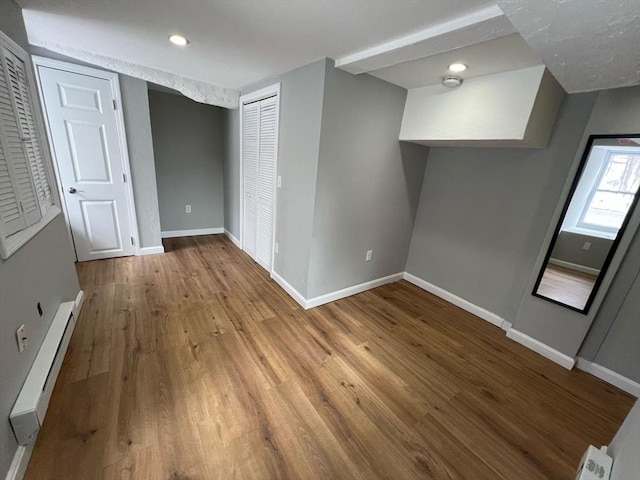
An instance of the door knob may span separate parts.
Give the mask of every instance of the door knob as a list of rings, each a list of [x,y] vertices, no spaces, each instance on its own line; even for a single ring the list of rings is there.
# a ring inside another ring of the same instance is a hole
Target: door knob
[[[75,194],[77,192],[76,188],[72,187],[69,187],[68,192],[71,194]]]

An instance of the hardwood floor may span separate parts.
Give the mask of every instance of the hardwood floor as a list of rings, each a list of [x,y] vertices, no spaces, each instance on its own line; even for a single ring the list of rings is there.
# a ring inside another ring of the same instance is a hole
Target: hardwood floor
[[[503,331],[403,281],[307,311],[302,310],[256,264],[221,235],[165,240],[167,254],[96,261],[77,265],[86,299],[25,478],[33,480],[104,479],[497,479],[571,479],[587,444],[607,445],[633,403],[631,396],[581,371],[567,371],[506,338]]]
[[[543,296],[550,298],[579,309],[584,309],[598,276],[585,273],[549,263],[546,267],[538,289],[538,293]]]

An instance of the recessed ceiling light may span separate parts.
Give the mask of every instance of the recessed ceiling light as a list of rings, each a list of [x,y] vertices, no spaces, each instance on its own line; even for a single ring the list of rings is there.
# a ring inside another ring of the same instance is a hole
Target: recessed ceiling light
[[[454,63],[449,65],[449,70],[453,72],[462,72],[466,70],[468,66],[462,63]]]
[[[169,40],[174,44],[180,46],[184,46],[188,44],[188,40],[184,37],[180,35],[175,34],[169,36]]]

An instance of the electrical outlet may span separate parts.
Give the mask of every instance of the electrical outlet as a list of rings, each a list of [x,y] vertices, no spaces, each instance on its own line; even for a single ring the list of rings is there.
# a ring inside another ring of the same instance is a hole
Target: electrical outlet
[[[275,242],[274,247],[275,253],[278,254],[279,252],[279,246],[278,242]]]
[[[372,260],[372,250],[367,250],[366,255],[365,261],[367,261],[367,262]]]
[[[186,213],[189,214],[190,214],[192,210],[191,209],[191,205],[186,205],[185,208]]]
[[[281,188],[282,183],[281,180],[281,176],[277,176],[277,187],[280,188]]]
[[[16,334],[17,341],[19,353],[23,353],[25,350],[27,346],[27,337],[24,323],[17,329]]]
[[[591,246],[591,243],[589,242],[585,242],[582,248],[584,250],[589,250]]]

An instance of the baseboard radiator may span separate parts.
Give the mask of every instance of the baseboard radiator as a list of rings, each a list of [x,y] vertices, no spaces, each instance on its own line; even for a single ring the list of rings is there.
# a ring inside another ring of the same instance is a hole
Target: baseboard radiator
[[[25,445],[31,443],[36,437],[44,420],[53,389],[65,355],[75,324],[73,313],[75,302],[71,301],[60,305],[11,412],[10,419],[18,444]]]

